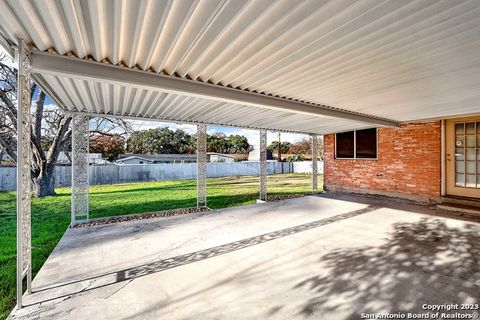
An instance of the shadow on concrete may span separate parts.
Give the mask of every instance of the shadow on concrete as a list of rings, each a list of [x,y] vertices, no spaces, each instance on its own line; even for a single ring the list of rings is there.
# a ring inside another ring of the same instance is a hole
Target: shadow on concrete
[[[81,282],[99,280],[100,285],[90,285],[86,288],[70,292],[31,304],[32,305],[63,298],[115,284],[121,282],[145,276],[207,259],[212,258],[239,250],[257,245],[316,228],[364,214],[377,210],[379,208],[371,205],[365,208],[326,218],[295,226],[236,241],[202,250],[157,261],[97,276],[37,289],[33,292],[37,293],[76,284]],[[106,277],[109,279],[114,276],[111,280],[105,281]]]
[[[150,274],[181,266],[228,253],[256,245],[288,236],[339,221],[347,219],[376,210],[376,207],[369,207],[361,209],[327,218],[284,229],[233,242],[199,251],[166,259],[136,267],[127,269],[117,272],[117,282]]]
[[[319,260],[321,273],[299,281],[292,290],[309,297],[298,313],[306,318],[327,312],[332,313],[345,308],[346,303],[350,306],[351,312],[345,319],[360,319],[362,313],[395,312],[422,312],[422,304],[467,303],[480,303],[480,233],[474,224],[466,225],[462,230],[446,226],[448,225],[439,219],[424,218],[416,223],[396,223],[385,244],[377,247],[367,247],[356,249],[339,249],[321,256]]]

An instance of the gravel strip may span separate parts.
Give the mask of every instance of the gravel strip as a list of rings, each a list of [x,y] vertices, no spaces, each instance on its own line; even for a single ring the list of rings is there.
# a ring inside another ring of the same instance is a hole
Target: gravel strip
[[[136,215],[120,216],[108,218],[102,218],[90,221],[77,224],[74,225],[73,228],[77,228],[81,227],[102,225],[116,223],[121,222],[142,220],[161,217],[166,217],[175,216],[193,213],[204,212],[211,210],[208,208],[187,208],[183,209],[176,209],[172,210],[149,213],[140,214]]]
[[[301,194],[283,195],[268,195],[267,193],[267,202],[284,200],[287,199],[299,198],[312,195],[311,193],[307,193],[305,194]]]

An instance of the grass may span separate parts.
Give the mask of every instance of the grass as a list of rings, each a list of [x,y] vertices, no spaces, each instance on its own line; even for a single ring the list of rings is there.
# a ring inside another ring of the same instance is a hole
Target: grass
[[[94,186],[90,186],[90,217],[95,218],[156,211],[196,206],[196,180],[191,180]],[[70,222],[70,208],[71,190],[67,188],[57,188],[57,196],[32,200],[32,259],[33,275],[37,273],[64,233]],[[15,192],[0,192],[0,319],[6,318],[11,310],[15,306],[16,266],[16,203]],[[208,180],[208,207],[215,209],[255,203],[258,196],[258,190],[259,180],[258,176],[217,178]],[[310,176],[306,174],[284,174],[268,176],[268,195],[280,195],[301,194],[310,192]]]

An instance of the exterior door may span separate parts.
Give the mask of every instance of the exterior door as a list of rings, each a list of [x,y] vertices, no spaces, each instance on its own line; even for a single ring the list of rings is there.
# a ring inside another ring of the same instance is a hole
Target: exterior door
[[[447,195],[461,196],[463,197],[480,198],[480,116],[474,117],[452,119],[446,121],[446,191]]]

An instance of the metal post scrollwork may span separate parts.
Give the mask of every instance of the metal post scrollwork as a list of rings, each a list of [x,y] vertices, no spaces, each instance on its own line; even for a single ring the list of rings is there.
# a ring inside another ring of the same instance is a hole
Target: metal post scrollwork
[[[89,216],[89,176],[88,172],[89,164],[89,115],[75,114],[72,117],[72,196],[71,219],[72,225],[78,220],[88,220]]]
[[[311,137],[312,162],[312,174],[311,178],[312,186],[312,193],[315,194],[318,192],[318,141],[318,137],[316,134],[312,134]]]
[[[30,95],[30,51],[26,44],[23,40],[19,40],[17,54],[18,68],[17,91],[18,108],[17,119],[17,304],[18,308],[22,308],[23,280],[27,276],[27,292],[31,293],[31,280],[32,276],[31,263],[31,170],[30,166],[31,160],[31,117],[30,110],[31,106]]]
[[[207,126],[204,124],[198,124],[197,127],[197,206],[198,208],[207,206]]]
[[[260,192],[259,196],[261,201],[267,201],[267,131],[263,130],[261,131],[260,132],[260,154],[259,158],[260,162]]]

